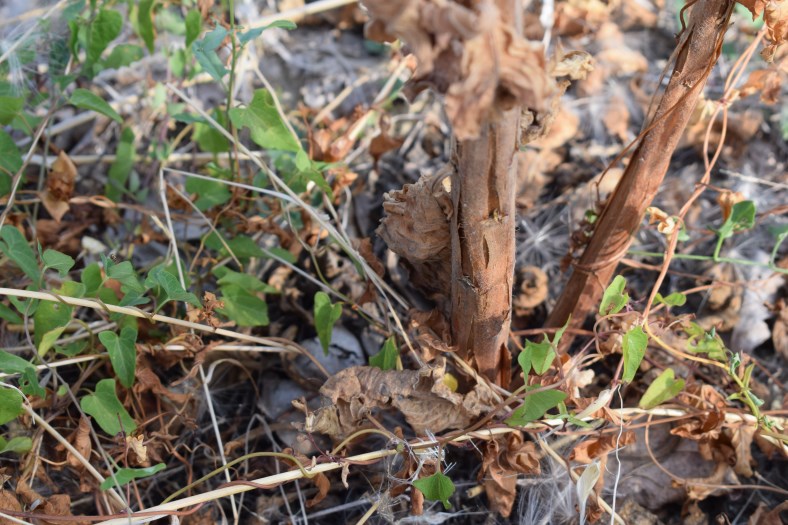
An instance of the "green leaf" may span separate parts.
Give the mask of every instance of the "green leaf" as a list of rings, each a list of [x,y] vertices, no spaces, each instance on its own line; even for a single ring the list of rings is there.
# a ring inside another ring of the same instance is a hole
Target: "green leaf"
[[[673,398],[683,389],[685,382],[682,378],[675,379],[675,374],[673,368],[667,368],[651,383],[639,402],[640,407],[647,410],[655,407]]]
[[[22,317],[19,314],[3,303],[0,303],[0,318],[10,323],[15,324],[21,324],[23,321]]]
[[[40,284],[41,274],[34,252],[23,235],[16,227],[9,225],[4,225],[0,231],[0,250],[22,270],[26,276],[30,278],[37,287]]]
[[[265,253],[251,237],[243,235],[237,235],[235,238],[225,241],[238,259],[247,259],[253,257],[265,257]],[[230,255],[213,232],[206,237],[205,245],[210,248],[218,251],[224,255]]]
[[[0,372],[11,374],[20,374],[29,368],[35,368],[30,362],[15,355],[0,349]]]
[[[657,293],[654,300],[654,304],[658,304],[662,303],[669,307],[678,306],[683,306],[686,302],[686,295],[680,292],[670,293],[667,297],[663,297],[660,293]]]
[[[0,386],[0,426],[13,420],[19,415],[24,412],[22,396],[16,390]]]
[[[107,58],[104,60],[103,65],[104,69],[118,69],[122,67],[128,66],[140,60],[144,57],[144,51],[140,46],[131,44],[121,44],[114,47]]]
[[[69,103],[79,108],[95,111],[108,117],[119,123],[123,122],[119,114],[104,100],[87,89],[76,88],[69,99]]]
[[[22,372],[19,382],[20,389],[26,396],[36,396],[42,399],[46,398],[46,389],[45,389],[39,385],[38,381],[36,368],[31,365]]]
[[[512,415],[504,422],[511,426],[524,426],[531,422],[542,418],[547,411],[557,406],[566,399],[567,395],[561,391],[552,389],[531,394],[525,397],[523,404],[514,411]]]
[[[142,468],[121,468],[116,471],[114,477],[108,477],[101,483],[100,488],[102,490],[108,490],[116,485],[115,481],[117,480],[117,486],[122,486],[127,484],[132,480],[144,478],[151,476],[165,469],[166,465],[163,463],[159,463],[150,467]]]
[[[145,43],[148,50],[151,55],[154,51],[154,46],[155,32],[152,17],[152,9],[155,3],[155,0],[140,0],[138,10],[137,20],[138,24],[138,33]]]
[[[628,383],[633,380],[643,358],[648,344],[648,336],[641,326],[635,326],[626,332],[622,340],[624,366],[622,380]]]
[[[118,144],[116,150],[116,158],[109,169],[105,191],[105,196],[114,202],[119,202],[126,189],[127,182],[134,165],[135,147],[135,135],[130,127],[124,127]]]
[[[60,326],[51,330],[44,332],[38,345],[38,355],[42,357],[51,349],[65,330],[66,326]],[[36,335],[40,332],[37,330]]]
[[[18,97],[1,95],[0,98],[0,124],[5,125],[9,125],[24,107],[24,97]]]
[[[20,152],[11,136],[0,128],[0,198],[10,193],[11,189],[12,178],[21,168],[23,164],[23,160]]]
[[[130,388],[134,382],[136,362],[136,349],[135,345],[137,337],[137,331],[135,327],[127,326],[121,330],[121,334],[119,337],[115,332],[109,331],[104,331],[99,333],[99,340],[107,349],[113,369],[120,381],[125,387]]]
[[[223,77],[228,73],[228,71],[218,56],[216,50],[222,43],[227,34],[227,30],[218,24],[214,30],[208,33],[202,40],[193,42],[191,47],[196,59],[205,71],[216,81],[221,82]]]
[[[107,276],[118,281],[121,285],[121,290],[125,293],[132,292],[143,293],[146,291],[145,287],[141,284],[135,271],[130,261],[124,261],[117,264],[105,264]]]
[[[159,305],[159,308],[169,301],[180,301],[189,303],[196,307],[201,307],[201,304],[196,296],[192,293],[184,290],[178,278],[169,272],[162,266],[157,266],[150,271],[144,283],[150,287],[158,286],[164,294],[162,301]]]
[[[380,351],[369,359],[370,366],[377,367],[383,370],[396,370],[399,357],[399,352],[397,347],[395,338],[392,336],[387,339]]]
[[[697,353],[706,353],[710,359],[720,361],[726,361],[727,357],[724,343],[716,331],[706,332],[701,326],[694,322],[690,322],[688,326],[684,328],[685,333],[689,336],[687,343],[687,348],[690,352]]]
[[[256,292],[278,294],[279,290],[263,282],[255,276],[230,270],[224,267],[213,272],[218,278],[217,284],[221,287],[229,285],[236,285],[243,289]]]
[[[604,292],[600,305],[599,314],[604,316],[618,313],[625,307],[629,300],[628,294],[624,292],[626,285],[626,279],[618,274]]]
[[[187,14],[185,18],[185,44],[186,48],[190,48],[192,44],[199,36],[202,29],[202,18],[200,13],[197,9],[192,9]]]
[[[92,416],[103,431],[112,436],[124,432],[128,435],[136,431],[137,425],[120,402],[115,391],[115,379],[104,379],[97,384],[95,393],[84,397],[79,403],[84,412]]]
[[[91,263],[82,270],[81,281],[86,288],[85,295],[89,297],[94,297],[103,283],[101,268],[98,263]]]
[[[42,257],[45,268],[50,268],[56,270],[61,277],[65,277],[74,265],[75,263],[74,259],[68,255],[51,249],[48,249],[43,252]]]
[[[216,206],[220,206],[226,204],[231,199],[232,195],[226,184],[220,182],[190,177],[187,179],[185,187],[187,191],[199,195],[194,204],[200,211],[205,211]]]
[[[523,370],[524,376],[527,377],[533,367],[536,374],[541,375],[549,369],[556,355],[556,354],[546,337],[543,343],[535,343],[530,341],[526,341],[525,349],[518,355],[518,362]]]
[[[749,200],[739,202],[734,204],[730,215],[717,232],[720,238],[724,239],[731,236],[736,232],[752,228],[754,226],[756,210],[754,202]]]
[[[218,312],[232,320],[239,326],[245,327],[260,326],[265,326],[269,324],[267,303],[240,286],[233,284],[221,286],[222,295],[221,299],[224,303],[225,307],[217,310]]]
[[[265,89],[257,89],[251,102],[246,108],[234,108],[229,111],[231,121],[238,128],[246,127],[250,129],[252,140],[261,147],[268,149],[296,152],[302,149],[300,143],[293,137],[285,124],[281,119],[273,101],[272,95]]]
[[[0,435],[0,454],[7,453],[9,452],[20,455],[29,452],[32,448],[32,439],[28,437],[17,437],[13,438],[9,441],[7,441]]]
[[[328,295],[324,292],[320,291],[315,294],[314,301],[314,315],[316,328],[318,336],[325,354],[328,355],[329,348],[334,324],[340,317],[342,313],[342,304],[332,304]]]
[[[449,477],[439,472],[428,477],[419,479],[413,482],[413,486],[424,494],[424,497],[429,500],[438,501],[442,502],[447,511],[451,506],[448,500],[455,492],[455,486]]]
[[[118,11],[111,9],[100,9],[94,20],[87,27],[87,39],[85,68],[87,75],[92,76],[95,72],[93,66],[98,63],[104,50],[108,47],[109,43],[119,36],[123,25],[123,17]]]
[[[264,30],[271,28],[281,28],[289,30],[296,29],[297,25],[293,22],[288,20],[277,20],[269,24],[258,28],[255,28],[240,34],[238,38],[239,42],[242,46],[261,35]]]

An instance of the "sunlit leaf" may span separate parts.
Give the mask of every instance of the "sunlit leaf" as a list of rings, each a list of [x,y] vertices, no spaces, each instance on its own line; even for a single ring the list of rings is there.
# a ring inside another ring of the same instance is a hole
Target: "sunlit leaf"
[[[599,312],[600,315],[609,315],[618,313],[625,307],[629,300],[628,294],[624,292],[626,285],[626,280],[623,276],[617,275],[604,292],[600,305]]]
[[[523,404],[512,413],[512,416],[505,421],[509,426],[524,426],[529,423],[542,418],[547,411],[557,406],[566,399],[567,395],[564,392],[554,389],[532,393],[524,398]]]
[[[399,357],[399,352],[394,337],[388,337],[380,351],[376,354],[370,357],[369,362],[370,366],[377,367],[383,370],[396,370]]]
[[[673,368],[667,368],[651,383],[639,402],[639,406],[644,409],[651,409],[675,397],[683,388],[685,384],[684,380],[680,378],[676,380]]]
[[[623,355],[624,363],[622,379],[628,383],[632,381],[644,357],[648,342],[648,336],[641,326],[635,326],[626,332],[622,340]]]
[[[446,510],[452,507],[448,500],[455,493],[455,486],[449,477],[440,472],[437,472],[429,477],[418,479],[413,482],[413,486],[422,492],[425,498],[429,500],[438,501],[442,502]]]
[[[254,142],[263,148],[296,152],[302,149],[301,145],[291,134],[286,125],[282,120],[274,104],[272,95],[265,89],[257,89],[252,100],[246,108],[232,108],[229,113],[233,124],[239,128],[248,127],[251,133],[251,137]]]

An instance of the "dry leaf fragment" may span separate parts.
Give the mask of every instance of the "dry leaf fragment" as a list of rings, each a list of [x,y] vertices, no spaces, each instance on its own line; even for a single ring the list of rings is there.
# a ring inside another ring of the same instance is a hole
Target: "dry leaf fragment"
[[[61,150],[56,160],[54,161],[51,169],[47,176],[45,189],[39,195],[43,204],[47,211],[58,224],[64,215],[70,210],[69,201],[73,194],[77,172],[77,168],[66,153]]]
[[[635,436],[634,432],[629,431],[623,433],[620,437],[616,434],[611,435],[607,434],[599,437],[587,439],[576,446],[570,454],[570,459],[585,464],[590,464],[595,459],[606,455],[617,448],[620,448],[631,444],[635,442]]]
[[[312,413],[308,413],[304,427],[306,431],[326,434],[335,439],[340,439],[350,434],[364,424],[366,417],[376,410],[393,408],[402,413],[409,425],[419,434],[430,432],[436,433],[446,430],[466,427],[483,410],[490,406],[483,387],[478,385],[466,396],[451,391],[442,379],[445,374],[444,366],[423,369],[419,371],[385,371],[375,367],[358,366],[345,369],[328,379],[320,390],[321,394],[330,400],[330,404]]]
[[[148,465],[148,457],[147,446],[143,445],[144,439],[143,434],[138,436],[126,436],[126,441],[127,445],[134,454],[139,465],[146,466]]]
[[[494,0],[480,0],[467,7],[458,1],[408,0],[393,2],[386,0],[365,0],[364,3],[373,19],[367,27],[367,36],[390,41],[394,37],[400,38],[409,45],[418,61],[418,69],[414,81],[421,87],[432,87],[445,95],[446,110],[458,139],[464,140],[478,137],[482,125],[496,118],[499,114],[516,106],[524,106],[541,112],[553,88],[553,82],[547,75],[542,44],[528,41],[517,35],[512,17],[500,12]]]
[[[0,509],[7,511],[21,512],[22,508],[14,493],[8,490],[0,489]],[[0,517],[0,525],[16,525],[16,522]]]
[[[479,475],[479,479],[483,484],[491,509],[505,517],[510,516],[516,494],[516,485],[517,475],[521,473],[536,475],[540,473],[540,455],[533,441],[525,441],[521,433],[511,433],[506,436],[500,436],[488,441],[485,447],[482,468]]]
[[[74,447],[80,454],[83,458],[90,458],[92,447],[92,443],[90,435],[90,421],[87,417],[81,416],[78,427],[72,436],[70,440]],[[67,455],[67,463],[72,467],[79,470],[83,470],[85,465],[73,454],[69,451]]]

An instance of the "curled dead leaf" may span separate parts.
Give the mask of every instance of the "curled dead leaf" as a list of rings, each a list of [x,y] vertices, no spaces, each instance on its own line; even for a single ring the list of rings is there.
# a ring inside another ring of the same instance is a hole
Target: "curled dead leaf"
[[[410,426],[419,434],[430,432],[437,433],[447,429],[463,428],[483,411],[489,409],[491,393],[485,393],[486,387],[478,385],[468,394],[464,396],[452,391],[443,380],[445,373],[444,366],[413,371],[382,370],[376,367],[358,366],[345,369],[328,379],[319,392],[331,403],[307,415],[304,430],[328,435],[335,439],[342,439],[363,425],[367,416],[380,409],[396,409],[403,415]]]
[[[92,443],[90,433],[90,420],[83,416],[80,420],[78,427],[70,439],[70,441],[79,454],[84,458],[90,458],[92,447]],[[67,455],[67,463],[72,467],[79,470],[83,470],[85,465],[73,454],[69,451]]]
[[[607,434],[592,438],[587,439],[577,445],[570,454],[570,459],[585,464],[590,464],[597,458],[605,456],[614,450],[631,444],[635,442],[635,436],[634,432],[629,431],[623,433],[620,438],[617,434]]]
[[[367,36],[389,41],[394,37],[400,38],[409,45],[419,62],[415,80],[420,87],[432,87],[445,95],[446,109],[458,139],[464,140],[478,137],[482,126],[494,119],[501,113],[516,106],[524,106],[540,111],[546,107],[545,102],[553,88],[552,80],[547,75],[542,44],[528,41],[517,35],[512,17],[500,11],[493,0],[481,0],[473,3],[471,8],[454,1],[409,0],[398,2],[383,0],[364,0],[372,19],[367,28]]]
[[[540,474],[540,455],[534,443],[530,441],[524,441],[522,434],[518,433],[511,433],[505,436],[499,436],[488,441],[484,448],[484,452],[482,468],[479,474],[479,479],[483,484],[491,510],[498,513],[505,518],[510,516],[516,494],[516,482],[518,473]]]

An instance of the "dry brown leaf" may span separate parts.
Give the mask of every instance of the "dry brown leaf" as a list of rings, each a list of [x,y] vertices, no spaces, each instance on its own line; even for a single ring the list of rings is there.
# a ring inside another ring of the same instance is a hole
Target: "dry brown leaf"
[[[138,436],[126,436],[126,444],[133,453],[137,464],[141,466],[149,466],[147,447],[143,444],[144,438],[143,434]]]
[[[570,459],[585,464],[590,464],[595,459],[606,455],[617,448],[623,447],[635,442],[635,436],[634,432],[629,431],[623,433],[620,438],[617,434],[607,434],[594,438],[588,439],[578,444],[570,454]]]
[[[83,416],[80,420],[78,427],[70,439],[70,441],[83,458],[90,458],[92,447],[92,443],[90,433],[90,420]],[[80,460],[73,454],[69,451],[67,455],[67,463],[72,467],[79,470],[83,470],[84,466]]]
[[[147,392],[151,392],[156,395],[166,397],[177,404],[182,405],[189,401],[190,397],[189,394],[173,392],[164,386],[159,378],[151,368],[146,359],[139,359],[135,375],[136,381],[132,388],[137,395]]]
[[[748,425],[743,422],[731,426],[725,431],[730,433],[730,439],[736,454],[734,469],[735,473],[747,477],[752,477],[753,473],[752,466],[753,460],[751,452],[751,448],[754,436],[757,429],[757,425]]]
[[[700,501],[711,495],[722,493],[725,489],[719,488],[720,485],[734,485],[739,483],[730,466],[724,462],[720,462],[716,466],[714,471],[710,476],[702,478],[688,478],[685,483],[687,490],[687,495],[690,500]]]
[[[21,512],[22,508],[14,493],[8,490],[0,489],[0,509],[7,511]],[[0,517],[0,525],[16,525],[16,522]]]
[[[552,80],[547,76],[542,44],[523,39],[515,34],[514,21],[506,14],[502,14],[493,0],[480,0],[473,3],[471,9],[455,1],[411,0],[392,2],[385,0],[364,0],[372,19],[367,28],[367,37],[389,41],[395,36],[409,44],[419,63],[415,81],[419,87],[432,87],[445,95],[446,110],[458,139],[464,140],[478,137],[482,125],[494,120],[501,113],[516,106],[524,106],[541,112],[553,88]]]
[[[315,484],[318,490],[317,494],[306,502],[307,508],[310,508],[318,504],[325,499],[330,489],[331,485],[330,481],[326,475],[322,473],[318,473],[317,475],[311,478],[311,479]]]
[[[346,369],[329,378],[319,391],[330,401],[329,405],[307,414],[304,427],[306,431],[326,434],[335,439],[341,439],[356,430],[365,423],[366,417],[376,410],[393,408],[402,413],[409,425],[419,434],[427,432],[439,433],[444,430],[465,427],[490,404],[484,401],[490,396],[478,385],[466,396],[454,392],[444,383],[445,367],[441,366],[415,371],[407,370],[399,371],[391,370],[385,371],[375,367],[359,366]]]
[[[64,215],[70,210],[69,201],[73,194],[77,172],[77,168],[65,152],[61,151],[54,162],[50,171],[47,176],[45,189],[39,195],[43,204],[47,211],[58,224]]]
[[[729,190],[723,190],[718,194],[717,201],[721,209],[723,221],[728,219],[732,211],[734,205],[745,200],[745,196],[740,192],[733,192]]]
[[[788,501],[785,501],[770,511],[765,504],[761,503],[756,510],[750,517],[748,521],[748,525],[782,525],[785,523],[781,518],[781,513],[787,511],[788,511]]]
[[[783,299],[779,299],[775,308],[777,312],[773,329],[772,330],[772,339],[775,349],[778,354],[782,355],[784,359],[788,360],[788,307]]]
[[[522,437],[519,433],[506,436],[500,436],[488,441],[484,449],[483,463],[479,475],[479,479],[483,484],[491,510],[498,513],[505,518],[510,516],[516,494],[516,486],[517,476],[519,472],[539,473],[539,467],[538,453],[533,442],[523,442]],[[514,466],[509,461],[510,459],[514,460]],[[510,444],[515,449],[510,451]],[[514,437],[514,441],[508,438]]]
[[[430,362],[440,355],[445,352],[452,352],[457,349],[449,345],[450,337],[450,333],[449,324],[445,316],[438,309],[434,309],[428,312],[412,311],[410,314],[410,327],[416,331],[416,335],[415,339],[422,351],[423,358],[426,362]]]
[[[70,496],[63,494],[58,494],[45,498],[35,491],[24,481],[17,482],[16,492],[18,496],[27,506],[37,502],[36,512],[45,515],[49,515],[63,517],[72,517]],[[49,521],[42,519],[39,522],[45,525],[57,525],[62,523],[62,520],[53,521]],[[89,522],[73,519],[67,522],[77,525],[87,525]]]
[[[777,48],[788,40],[788,0],[770,0],[766,4],[763,10],[764,23],[767,29],[766,37],[771,41],[760,54],[767,62],[772,62],[777,52]]]
[[[741,97],[746,97],[760,92],[760,100],[766,104],[772,105],[777,103],[780,99],[782,80],[779,72],[775,69],[761,69],[751,72],[746,82],[739,90]]]
[[[384,194],[384,217],[376,232],[386,243],[390,250],[404,258],[410,273],[411,284],[436,302],[441,303],[446,290],[450,289],[451,271],[449,218],[452,210],[451,196],[442,183],[452,169],[448,166],[434,174],[422,176],[415,184],[406,184],[402,190],[394,191]]]

